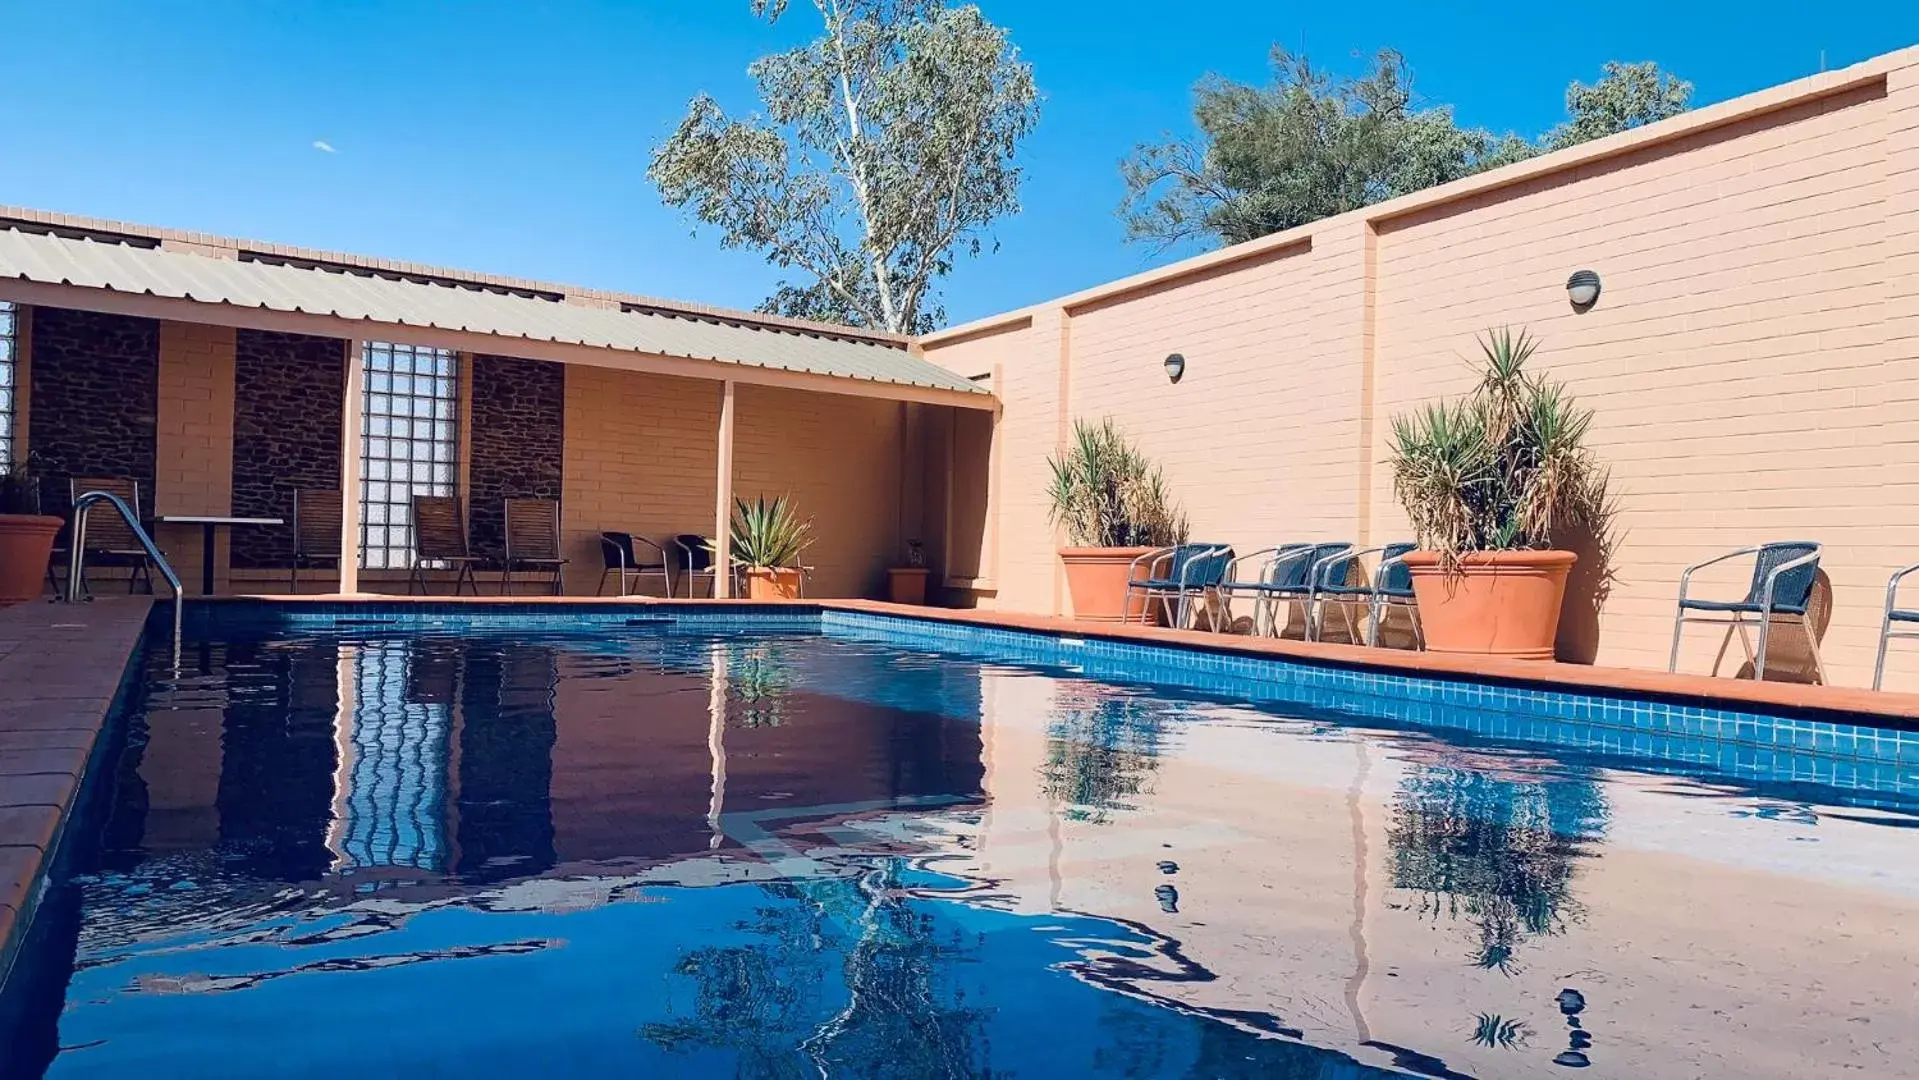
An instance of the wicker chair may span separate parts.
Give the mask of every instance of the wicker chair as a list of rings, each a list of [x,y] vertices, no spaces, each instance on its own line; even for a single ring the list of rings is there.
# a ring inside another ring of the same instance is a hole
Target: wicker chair
[[[561,552],[560,505],[557,500],[538,498],[510,498],[504,500],[505,551],[500,588],[502,596],[511,590],[514,572],[523,570],[548,577],[552,595],[564,595],[563,571],[568,561]]]
[[[132,593],[140,582],[144,581],[147,594],[154,592],[150,559],[144,547],[124,519],[117,514],[95,513],[88,520],[83,553],[87,566],[97,565],[129,567],[128,592]],[[120,477],[75,477],[70,480],[70,499],[76,501],[86,492],[101,491],[118,496],[132,510],[135,517],[144,520],[138,480]],[[81,589],[91,594],[83,572]]]
[[[291,523],[294,548],[289,571],[289,591],[298,594],[298,574],[301,569],[312,569],[316,564],[329,562],[338,570],[341,561],[342,539],[343,496],[339,490],[297,489],[293,491]]]
[[[458,497],[414,494],[411,500],[413,557],[409,580],[409,595],[417,588],[422,593],[430,592],[424,572],[424,563],[437,562],[456,571],[454,594],[458,595],[463,585],[471,588],[474,595],[479,595],[473,567],[482,560],[471,553],[463,508]]]

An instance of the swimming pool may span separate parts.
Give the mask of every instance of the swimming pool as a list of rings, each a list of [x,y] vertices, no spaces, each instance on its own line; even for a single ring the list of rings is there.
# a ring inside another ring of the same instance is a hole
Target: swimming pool
[[[5,994],[0,1076],[601,1075],[1527,1077],[1563,1067],[1614,1076],[1898,1075],[1919,1057],[1919,753],[1906,735],[1805,719],[1392,675],[856,614],[544,617],[480,610],[421,616],[319,607],[204,626],[181,660],[149,652]]]

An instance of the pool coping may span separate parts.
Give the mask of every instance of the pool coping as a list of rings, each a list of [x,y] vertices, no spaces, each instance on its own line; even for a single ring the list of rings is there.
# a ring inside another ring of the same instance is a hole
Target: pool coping
[[[29,602],[0,609],[0,986],[10,973],[81,788],[104,741],[100,738],[137,656],[153,602],[149,597],[126,597],[80,606]]]
[[[1743,679],[1584,664],[1512,660],[1109,623],[1086,622],[1062,617],[987,610],[938,608],[858,599],[808,599],[789,601],[719,600],[649,597],[415,596],[379,594],[270,594],[189,599],[189,605],[347,605],[377,607],[424,605],[463,606],[510,606],[518,609],[603,607],[617,608],[764,609],[843,611],[1064,637],[1148,644],[1365,671],[1428,676],[1539,689],[1649,698],[1716,708],[1750,709],[1871,726],[1919,730],[1919,694],[1849,687]]]

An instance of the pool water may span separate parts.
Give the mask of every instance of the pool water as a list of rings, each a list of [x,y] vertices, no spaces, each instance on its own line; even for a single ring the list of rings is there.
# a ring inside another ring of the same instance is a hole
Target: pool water
[[[1919,1069],[1919,809],[1908,774],[1836,788],[1782,774],[1776,782],[1526,742],[1503,742],[1087,678],[1073,670],[804,634],[721,635],[629,628],[613,633],[313,631],[189,646],[180,672],[156,653],[72,837],[0,1010],[0,1076],[1372,1077],[1377,1076],[1900,1076]]]

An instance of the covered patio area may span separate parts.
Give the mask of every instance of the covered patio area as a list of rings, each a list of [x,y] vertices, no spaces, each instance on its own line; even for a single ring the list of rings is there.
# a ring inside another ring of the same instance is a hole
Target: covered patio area
[[[341,559],[301,557],[300,591],[348,594],[405,591],[416,558],[412,498],[433,495],[458,499],[483,593],[501,590],[507,500],[556,500],[565,593],[590,595],[603,585],[603,531],[639,536],[642,562],[715,537],[719,565],[728,564],[731,499],[785,495],[813,526],[808,596],[884,596],[888,573],[917,545],[939,588],[978,575],[997,403],[988,380],[964,378],[919,357],[905,338],[609,293],[13,209],[0,209],[0,300],[12,313],[7,349],[10,459],[35,463],[43,513],[65,514],[76,478],[124,478],[138,485],[141,515],[191,593],[197,593],[209,534],[214,593],[285,593],[295,558],[295,493],[310,509],[337,495]],[[691,579],[680,573],[672,584],[681,595],[729,595],[729,574]],[[130,571],[102,566],[89,572],[96,590]],[[453,572],[428,562],[434,591],[450,590]],[[281,524],[206,524],[181,518],[279,520]],[[658,594],[666,583],[656,575],[633,585]],[[547,591],[530,576],[513,591]]]

